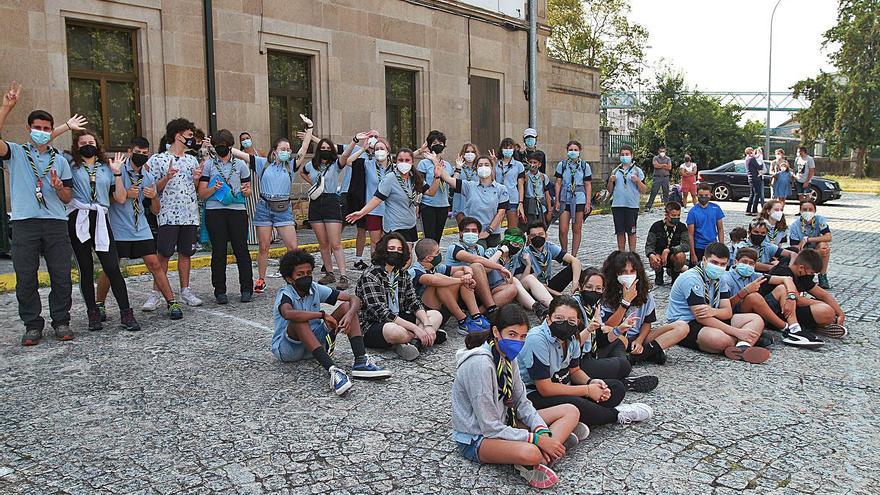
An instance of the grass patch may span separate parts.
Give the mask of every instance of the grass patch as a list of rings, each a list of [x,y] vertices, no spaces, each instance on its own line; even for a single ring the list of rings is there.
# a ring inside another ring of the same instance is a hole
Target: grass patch
[[[844,192],[859,192],[880,194],[880,178],[865,178],[859,179],[847,176],[833,175],[825,175],[824,178],[837,181]]]

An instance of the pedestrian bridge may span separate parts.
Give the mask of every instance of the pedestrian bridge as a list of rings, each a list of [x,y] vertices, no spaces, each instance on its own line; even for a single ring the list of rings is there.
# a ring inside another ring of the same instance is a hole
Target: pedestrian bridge
[[[733,104],[746,111],[767,111],[769,105],[770,111],[785,112],[796,112],[810,107],[809,101],[802,97],[798,98],[788,92],[771,92],[768,105],[767,92],[737,92],[697,91],[688,94],[698,93],[715,98],[723,105]],[[656,92],[644,92],[622,91],[603,94],[600,100],[600,106],[601,110],[616,109],[633,109],[650,97],[656,94]]]

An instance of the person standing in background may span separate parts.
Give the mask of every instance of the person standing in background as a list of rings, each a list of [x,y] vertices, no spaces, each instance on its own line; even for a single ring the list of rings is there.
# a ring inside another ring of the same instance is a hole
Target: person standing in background
[[[812,156],[808,156],[806,147],[800,146],[798,149],[798,155],[795,161],[796,168],[795,189],[799,197],[799,201],[803,202],[810,199],[810,183],[815,173],[815,162]]]
[[[650,195],[645,208],[648,212],[652,211],[654,201],[658,191],[662,186],[662,200],[665,205],[669,200],[669,179],[672,167],[672,161],[667,155],[666,147],[662,146],[658,150],[658,155],[654,156],[652,161],[653,169],[653,180]]]
[[[697,204],[696,191],[696,184],[698,171],[698,167],[689,154],[684,154],[684,162],[680,164],[679,168],[681,179],[681,192],[682,206],[686,209],[688,202],[688,198],[690,195],[691,204],[695,206]]]

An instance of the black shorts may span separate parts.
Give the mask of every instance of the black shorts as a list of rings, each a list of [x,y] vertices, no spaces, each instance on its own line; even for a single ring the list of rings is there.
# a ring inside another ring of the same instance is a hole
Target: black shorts
[[[493,233],[488,236],[484,239],[479,239],[478,244],[482,246],[486,249],[493,247],[497,247],[501,242],[502,238],[500,233]]]
[[[365,346],[370,348],[379,349],[387,349],[393,346],[385,340],[383,332],[384,325],[391,322],[377,322],[370,324],[363,336]],[[409,322],[414,323],[417,321],[415,315],[408,313],[403,313],[398,316]]]
[[[679,344],[679,345],[696,350],[700,350],[697,341],[698,336],[700,332],[704,327],[704,325],[700,323],[695,319],[688,322],[689,328],[689,333]],[[722,320],[726,324],[730,324],[730,320]]]
[[[148,240],[130,241],[116,241],[116,247],[119,258],[134,259],[140,259],[148,255],[153,255],[157,254],[157,247],[156,242],[153,238]]]
[[[401,234],[407,242],[413,242],[413,243],[418,241],[418,231],[415,226],[408,229],[398,229],[392,232]]]
[[[809,306],[797,306],[795,315],[798,322],[803,327],[808,330],[813,330],[817,326],[811,310]],[[782,309],[779,303],[771,293],[764,296],[765,301],[776,316],[784,320]]]
[[[176,252],[180,255],[187,257],[192,256],[195,252],[195,245],[199,230],[199,225],[162,225],[158,227],[157,240],[157,250],[159,254],[165,258],[170,258]]]
[[[307,218],[310,223],[342,223],[344,216],[343,214],[344,202],[343,196],[331,193],[325,193],[315,200],[311,200],[309,204]]]
[[[615,234],[635,234],[636,230],[637,220],[639,212],[638,208],[618,207],[612,207],[612,212]]]

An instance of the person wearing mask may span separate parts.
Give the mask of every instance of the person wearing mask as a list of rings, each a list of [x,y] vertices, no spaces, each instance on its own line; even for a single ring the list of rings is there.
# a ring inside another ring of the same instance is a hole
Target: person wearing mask
[[[494,181],[492,177],[493,163],[489,156],[482,156],[477,159],[477,171],[479,182],[474,183],[452,177],[444,168],[440,169],[442,180],[463,196],[463,211],[466,217],[476,218],[483,229],[479,234],[479,242],[484,248],[497,246],[502,236],[498,231],[509,205],[508,191],[506,187]],[[456,168],[463,168],[464,163],[459,163]]]
[[[372,136],[367,139],[366,147],[360,147],[352,153],[350,160],[355,161],[363,156],[364,191],[364,198],[361,207],[354,210],[349,214],[362,208],[375,194],[379,184],[387,172],[393,173],[393,168],[389,155],[390,145],[385,138]],[[354,264],[354,268],[362,271],[368,269],[369,265],[363,260],[367,233],[369,237],[371,246],[375,246],[383,234],[383,226],[384,204],[379,204],[376,208],[354,223],[357,227],[356,248],[356,260]]]
[[[518,226],[521,219],[525,218],[524,206],[521,200],[524,196],[525,165],[514,158],[515,142],[510,138],[504,138],[501,142],[498,151],[499,158],[495,164],[494,170],[496,181],[507,188],[509,203],[506,211],[506,215],[508,228]]]
[[[810,196],[810,183],[815,174],[815,162],[812,156],[807,155],[807,150],[805,146],[798,146],[798,155],[795,161],[796,170],[795,181],[795,190],[798,195],[799,202],[807,201]]]
[[[564,250],[568,250],[568,232],[572,228],[572,254],[577,257],[582,238],[582,231],[584,220],[591,210],[590,198],[592,198],[592,171],[588,162],[581,160],[582,146],[578,141],[571,140],[567,145],[567,159],[558,163],[555,172],[556,183],[555,198],[556,209],[560,212],[559,235],[560,246]]]
[[[550,219],[549,208],[553,204],[550,191],[555,189],[549,176],[541,171],[542,167],[540,157],[535,153],[528,155],[529,169],[526,171],[524,185],[524,197],[523,202],[527,225],[539,220],[549,224]]]
[[[613,170],[608,180],[607,190],[612,191],[612,212],[617,243],[619,251],[624,251],[628,242],[630,251],[636,251],[636,230],[640,198],[647,188],[644,182],[645,174],[637,165],[633,164],[633,148],[627,144],[620,148],[619,155],[620,165]]]
[[[474,183],[478,183],[479,179],[477,173],[477,157],[480,156],[479,148],[474,143],[465,143],[462,148],[456,161],[456,169],[452,177]],[[466,216],[463,211],[464,205],[464,198],[461,192],[453,192],[453,199],[452,212],[457,224]]]
[[[762,336],[764,321],[759,315],[751,313],[734,314],[729,295],[721,281],[729,261],[730,251],[722,242],[712,242],[705,247],[703,258],[699,264],[685,272],[678,278],[671,288],[667,308],[667,322],[685,321],[689,326],[689,333],[679,344],[685,347],[713,354],[723,354],[730,359],[759,364],[770,358],[770,353],[766,348],[758,346],[759,340],[765,345],[769,344]]]
[[[746,216],[757,216],[759,201],[763,206],[762,198],[763,182],[762,173],[763,163],[756,158],[753,148],[747,147],[744,152],[745,158],[745,165],[750,191],[746,211]]]
[[[241,302],[250,302],[253,296],[254,284],[251,260],[247,244],[248,226],[248,217],[246,209],[246,202],[251,193],[251,172],[247,163],[234,157],[232,153],[234,138],[230,130],[222,129],[214,136],[211,155],[202,165],[202,173],[198,188],[199,197],[204,201],[206,210],[205,219],[212,249],[211,262],[211,278],[216,302],[222,305],[228,303],[226,282],[227,254],[227,246],[231,245],[236,261],[239,280]]]
[[[698,167],[696,163],[692,161],[692,157],[688,154],[684,154],[684,161],[680,164],[679,169],[681,180],[680,190],[682,202],[682,206],[686,208],[688,204],[688,198],[690,198],[691,203],[694,207],[697,203],[697,188],[696,183],[698,172]]]
[[[783,211],[784,203],[778,200],[772,199],[765,204],[758,218],[764,219],[769,224],[768,239],[773,243],[780,246],[788,241],[788,225]]]
[[[416,359],[422,350],[444,342],[448,335],[441,329],[442,315],[437,310],[426,310],[417,295],[411,278],[405,270],[410,256],[410,249],[405,238],[400,233],[390,232],[384,236],[377,245],[372,256],[373,266],[360,277],[356,285],[355,294],[363,303],[359,318],[366,346],[378,349],[394,349],[397,354],[407,361]]]
[[[652,158],[653,178],[651,190],[645,209],[649,212],[653,210],[654,201],[658,193],[662,188],[662,200],[664,204],[669,201],[669,183],[672,166],[671,158],[667,154],[666,147],[661,146],[658,150],[658,154]]]
[[[578,302],[570,296],[563,295],[553,299],[546,319],[529,331],[522,349],[517,358],[520,365],[520,375],[528,393],[527,397],[535,407],[540,409],[565,404],[574,404],[579,410],[579,421],[590,427],[612,423],[627,424],[653,418],[653,410],[645,404],[621,404],[626,394],[626,386],[619,380],[610,379],[604,380],[588,376],[580,367],[582,350],[578,335],[581,322]]]
[[[805,201],[800,204],[800,218],[789,227],[789,236],[790,246],[799,250],[808,249],[814,249],[821,255],[823,262],[821,269],[817,270],[819,287],[825,290],[831,289],[827,276],[831,250],[832,232],[825,217],[816,213],[816,204],[810,201]]]
[[[144,169],[149,157],[149,141],[142,137],[136,137],[131,140],[121,172],[122,183],[126,193],[126,200],[122,203],[111,202],[108,215],[118,257],[130,259],[142,259],[153,277],[154,289],[148,299],[155,297],[156,302],[151,304],[154,311],[162,299],[166,301],[167,312],[170,319],[177,320],[183,317],[181,306],[175,299],[167,275],[163,270],[157,251],[156,243],[145,214],[148,207],[157,215],[161,209],[154,176]],[[102,321],[106,321],[105,301],[111,286],[107,273],[102,272],[98,279],[96,296],[97,304]],[[149,206],[145,205],[147,198]]]
[[[191,256],[195,253],[200,219],[197,186],[202,174],[202,167],[194,156],[185,152],[199,149],[195,136],[195,125],[186,119],[179,118],[169,121],[166,127],[166,141],[171,144],[167,151],[152,155],[147,163],[147,167],[157,181],[157,187],[160,193],[161,203],[158,218],[157,248],[164,271],[167,275],[169,259],[177,252],[178,256],[177,262],[180,284],[180,299],[189,306],[200,306],[202,301],[190,287]]]
[[[518,147],[514,154],[515,159],[525,164],[529,155],[534,153],[540,162],[541,164],[540,171],[550,176],[551,172],[547,167],[546,156],[544,152],[537,148],[538,134],[534,128],[526,128],[523,133],[523,139],[524,147]]]
[[[795,254],[791,251],[783,249],[771,241],[768,236],[769,226],[763,219],[755,218],[749,223],[749,235],[743,242],[736,244],[734,252],[734,259],[736,256],[735,252],[739,249],[748,247],[754,249],[758,254],[758,258],[755,264],[755,268],[758,272],[765,273],[769,272],[782,258],[790,258]]]
[[[543,222],[536,222],[528,226],[528,255],[532,263],[531,270],[540,283],[545,284],[550,293],[554,296],[558,296],[573,283],[577,285],[582,269],[581,261],[557,245],[547,241],[547,232]],[[566,265],[559,273],[553,275],[553,265],[554,261]]]
[[[336,146],[330,139],[322,138],[315,146],[316,152],[312,159],[298,173],[312,187],[322,191],[319,197],[310,201],[308,211],[308,221],[317,238],[322,259],[324,276],[319,280],[319,284],[326,285],[336,283],[337,290],[343,291],[349,288],[350,282],[346,275],[345,253],[342,247],[343,209],[344,203],[342,192],[348,170],[345,163],[339,157]],[[332,263],[334,256],[340,275],[338,283]],[[368,139],[364,134],[353,137],[354,144],[362,139]]]
[[[780,202],[784,205],[786,200],[792,191],[792,185],[794,178],[789,169],[789,163],[785,160],[783,155],[777,155],[778,159],[774,163],[779,162],[777,171],[772,174],[771,184],[772,192],[772,197]]]
[[[664,269],[671,278],[673,284],[687,264],[687,256],[690,252],[690,242],[686,227],[681,221],[681,205],[675,202],[666,203],[664,219],[659,220],[652,225],[648,233],[645,246],[645,253],[655,274],[654,284],[661,287],[664,283]]]
[[[775,159],[771,161],[768,172],[771,176],[779,172],[781,169],[782,164],[789,164],[785,156],[785,152],[782,148],[775,150]]]
[[[498,247],[486,249],[485,256],[491,261],[501,263],[513,276],[510,280],[517,288],[517,301],[526,309],[532,310],[538,318],[543,318],[546,314],[552,296],[545,285],[538,280],[531,272],[532,264],[528,251],[523,249],[525,245],[525,235],[517,226],[505,230],[504,238]],[[500,286],[504,281],[500,272],[491,270],[488,274],[490,287]]]
[[[287,363],[314,358],[330,375],[330,387],[339,397],[351,388],[352,384],[347,375],[332,359],[337,337],[341,333],[347,335],[354,357],[352,372],[353,378],[372,379],[391,378],[391,373],[375,364],[366,353],[358,317],[361,302],[359,298],[314,282],[312,276],[315,264],[313,256],[299,249],[286,252],[280,262],[279,269],[285,283],[278,292],[273,308],[274,331],[271,344],[271,352],[279,361]],[[322,304],[333,305],[340,303],[330,314],[322,309]]]
[[[439,177],[435,176],[435,167],[441,166],[446,174],[451,176],[455,171],[453,165],[443,158],[443,153],[446,148],[446,136],[442,131],[432,130],[428,135],[426,139],[430,150],[418,164],[416,169],[422,176],[426,184],[433,184],[437,178],[438,189],[433,193],[422,197],[420,212],[425,236],[440,242],[450,209],[448,185],[439,181]]]
[[[698,187],[697,193],[698,205],[689,211],[686,220],[691,249],[690,254],[690,262],[692,266],[702,262],[704,248],[714,241],[724,244],[723,210],[716,204],[710,202],[711,196],[711,187],[706,183],[701,183]]]
[[[463,458],[482,464],[512,464],[520,475],[534,488],[549,488],[558,481],[558,477],[548,465],[562,458],[567,451],[589,436],[589,427],[578,422],[579,410],[569,403],[537,410],[528,399],[516,358],[522,350],[528,331],[528,318],[522,309],[508,304],[499,311],[498,320],[491,330],[475,333],[468,336],[465,342],[466,349],[459,350],[456,355],[457,365],[452,390],[452,417],[453,437]]]
[[[240,133],[239,137],[240,147],[240,151],[241,151],[249,155],[260,157],[265,157],[266,155],[257,149],[253,144],[252,135],[247,131]]]

